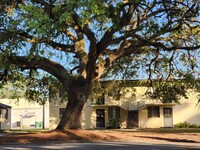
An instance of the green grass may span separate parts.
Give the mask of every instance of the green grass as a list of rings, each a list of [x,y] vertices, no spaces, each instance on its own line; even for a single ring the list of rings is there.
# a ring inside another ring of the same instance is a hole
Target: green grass
[[[200,133],[200,128],[155,128],[151,129],[149,128],[147,129],[137,129],[137,131],[146,132],[163,133]]]
[[[50,130],[44,129],[21,129],[19,130],[7,130],[1,131],[5,133],[16,134],[25,134],[30,133],[28,134],[33,133],[37,133],[46,132]]]
[[[135,129],[109,129],[101,130],[99,131],[106,132],[143,132],[160,133],[167,133],[165,134],[170,133],[200,133],[200,128],[139,128]],[[1,131],[5,133],[16,134],[25,134],[38,133],[50,131],[51,130],[45,129],[46,130],[42,129],[34,129],[26,130],[28,129],[24,129],[20,130],[7,130]]]
[[[102,132],[130,132],[128,133],[135,132],[142,132],[157,133],[167,133],[165,134],[170,133],[200,133],[200,128],[137,128],[133,129],[116,129],[102,130]]]

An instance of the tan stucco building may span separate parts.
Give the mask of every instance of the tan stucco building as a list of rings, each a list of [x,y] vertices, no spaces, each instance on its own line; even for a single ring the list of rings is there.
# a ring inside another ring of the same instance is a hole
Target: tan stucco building
[[[163,103],[158,100],[152,100],[144,96],[147,89],[146,87],[139,86],[134,88],[135,93],[133,97],[132,92],[127,92],[118,100],[113,97],[112,94],[105,94],[103,99],[97,100],[88,100],[82,112],[82,127],[85,129],[106,128],[110,128],[114,126],[116,127],[116,122],[118,122],[117,126],[121,128],[133,128],[135,127],[146,128],[172,127],[176,124],[182,122],[186,122],[200,126],[200,109],[198,105],[197,93],[190,91],[188,93],[189,99],[181,98],[180,100],[180,104],[177,104],[172,101],[171,103]],[[52,101],[49,106],[50,106],[50,129],[54,129],[58,124],[63,111],[66,105],[66,102],[61,104],[57,101]]]
[[[109,93],[105,94],[101,99],[95,100],[88,100],[82,112],[81,122],[84,129],[109,128],[117,127],[124,128],[135,128],[133,127],[149,128],[172,127],[176,124],[182,122],[186,122],[200,126],[200,109],[198,104],[197,93],[190,91],[188,93],[188,99],[182,98],[180,100],[180,104],[177,104],[172,101],[172,103],[162,103],[156,100],[152,100],[144,96],[147,88],[142,86],[138,86],[131,89],[134,90],[134,95],[130,89],[123,93],[119,100],[113,97],[113,93]],[[44,107],[35,102],[30,102],[23,98],[18,99],[20,100],[6,99],[0,99],[0,130],[11,129],[26,129],[43,128],[43,121],[44,123],[44,128],[55,129],[59,122],[66,105],[66,102],[60,103],[58,98],[54,98],[50,103],[46,103]]]

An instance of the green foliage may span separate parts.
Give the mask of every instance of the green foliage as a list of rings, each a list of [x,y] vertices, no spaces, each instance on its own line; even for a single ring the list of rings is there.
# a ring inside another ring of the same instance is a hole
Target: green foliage
[[[195,124],[192,124],[188,127],[193,128],[197,128],[199,127]]]
[[[189,128],[190,124],[191,123],[185,122],[180,122],[182,123],[178,123],[174,125],[176,128]]]
[[[25,29],[28,29],[30,33],[31,30],[34,34],[37,34],[43,36],[49,34],[51,34],[52,30],[51,30],[52,28],[51,21],[49,17],[40,7],[29,4],[25,6],[23,5],[20,6],[20,8],[25,12],[22,15],[23,18],[28,18],[24,20],[24,23]]]
[[[119,129],[120,128],[119,119],[110,119],[108,125],[108,127],[106,128],[113,129]]]
[[[115,79],[119,78],[123,80],[130,80],[134,78],[138,78],[139,76],[139,72],[141,65],[142,64],[144,60],[137,57],[135,58],[123,57],[119,59],[113,64],[113,65],[106,70],[103,76],[104,77],[105,75],[105,79],[110,78],[112,81],[113,77]]]
[[[173,101],[177,103],[179,103],[179,98],[180,100],[181,96],[187,99],[188,98],[187,94],[187,90],[183,84],[182,83],[178,83],[175,81],[172,81],[168,82],[160,82],[160,83],[155,85],[153,93],[149,93],[151,98],[155,99],[159,99],[164,103],[171,103],[169,102]]]
[[[139,79],[147,79],[152,80],[156,79],[156,83],[153,83],[154,92],[149,94],[152,98],[159,99],[163,102],[168,102],[172,100],[176,102],[182,97],[187,98],[187,89],[194,89],[199,93],[199,82],[195,81],[199,73],[199,33],[199,5],[195,0],[183,1],[166,1],[160,0],[154,1],[136,0],[132,1],[114,0],[70,0],[55,0],[53,1],[16,1],[15,3],[7,2],[2,4],[0,15],[0,79],[2,80],[0,86],[10,79],[11,82],[18,80],[30,85],[27,92],[27,96],[32,99],[40,96],[40,85],[44,89],[50,85],[44,85],[42,77],[37,76],[33,79],[28,79],[27,74],[22,72],[27,69],[44,69],[43,64],[36,64],[26,65],[34,58],[38,61],[43,57],[55,62],[62,66],[71,77],[77,76],[84,77],[90,86],[93,81],[97,84],[93,86],[94,97],[100,97],[104,93],[108,93],[114,89],[118,100],[122,95],[124,81]],[[29,60],[23,64],[15,63],[11,60],[16,56],[25,56]],[[123,80],[104,85],[100,85],[97,81]],[[57,74],[49,67],[47,72],[51,74]],[[163,82],[157,82],[157,79],[168,80]],[[17,69],[16,67],[25,68],[24,70]],[[96,72],[97,68],[103,72]],[[95,77],[98,73],[98,78]],[[173,77],[174,80],[169,80]]]
[[[17,99],[17,100],[23,96],[25,92],[25,86],[23,82],[24,82],[24,74],[18,70],[15,66],[11,65],[8,66],[7,64],[0,64],[0,97],[2,98]]]
[[[191,124],[188,122],[181,122],[176,124],[175,123],[174,127],[179,128],[197,128],[199,127],[195,124]]]
[[[137,81],[113,80],[111,81],[109,81],[95,82],[92,90],[92,98],[91,96],[92,103],[99,102],[101,103],[102,101],[108,97],[109,97],[116,101],[119,101],[125,97],[126,95],[127,94],[133,98],[136,96],[136,89],[133,87],[140,86],[144,86],[144,83],[146,86],[146,81],[142,80],[142,81],[137,80]],[[98,101],[99,100],[101,101]]]
[[[0,98],[2,99],[6,98],[7,99],[13,99],[18,100],[23,97],[25,92],[24,87],[24,85],[18,81],[14,83],[12,83],[8,82],[7,84],[2,86],[0,89]]]
[[[48,100],[49,101],[50,92],[51,92],[52,96],[54,91],[50,90],[50,88],[55,87],[56,87],[57,81],[53,78],[51,76],[45,75],[44,76],[37,78],[35,77],[37,76],[33,76],[26,80],[26,88],[25,97],[30,101],[34,101],[41,104],[45,104]],[[56,90],[57,92],[59,91],[57,90]]]
[[[7,71],[0,82],[0,98],[4,98],[13,99],[19,100],[20,98],[24,98],[24,97],[31,102],[37,102],[41,104],[45,104],[49,99],[49,90],[51,86],[52,86],[56,87],[58,84],[56,80],[50,76],[48,75],[42,75],[37,72],[38,71],[33,70],[26,72],[23,73],[15,70],[11,70]]]
[[[183,78],[181,79],[171,79],[166,81],[160,80],[156,80],[152,82],[151,83],[151,91],[147,91],[146,95],[151,97],[150,98],[154,99],[158,99],[162,101],[164,103],[169,103],[173,101],[176,103],[179,103],[179,101],[181,98],[182,97],[186,99],[188,99],[188,94],[189,90],[193,89],[192,90],[198,93],[198,97],[199,96],[200,88],[200,84],[199,80],[195,78],[192,74],[185,74]]]

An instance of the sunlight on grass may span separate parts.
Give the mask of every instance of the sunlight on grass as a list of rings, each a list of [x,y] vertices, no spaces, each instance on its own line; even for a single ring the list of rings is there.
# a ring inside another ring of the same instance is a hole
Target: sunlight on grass
[[[2,131],[5,133],[18,134],[22,134],[33,133],[37,133],[46,132],[50,130],[44,129],[32,129],[30,130],[6,130]]]
[[[154,128],[152,129],[148,128],[150,129],[139,129],[136,131],[147,132],[162,133],[200,133],[200,128]]]

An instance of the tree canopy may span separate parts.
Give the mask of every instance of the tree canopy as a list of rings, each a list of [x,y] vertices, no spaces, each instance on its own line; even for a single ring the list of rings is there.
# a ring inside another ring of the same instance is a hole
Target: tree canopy
[[[189,74],[199,79],[200,37],[200,5],[197,0],[112,0],[78,0],[74,1],[70,0],[14,0],[10,1],[6,0],[1,0],[0,6],[0,81],[14,80],[14,81],[27,74],[31,75],[33,71],[38,69],[46,71],[57,79],[69,93],[68,99],[74,99],[69,96],[78,95],[77,99],[85,102],[90,95],[94,81],[111,80],[116,79],[125,80],[146,78],[150,81],[153,79],[181,79],[185,77]],[[73,91],[78,91],[78,93],[73,93]],[[77,84],[76,88],[72,87]]]

